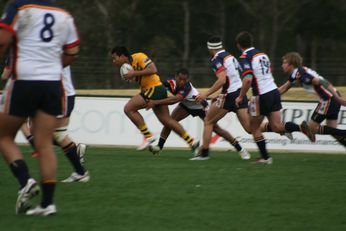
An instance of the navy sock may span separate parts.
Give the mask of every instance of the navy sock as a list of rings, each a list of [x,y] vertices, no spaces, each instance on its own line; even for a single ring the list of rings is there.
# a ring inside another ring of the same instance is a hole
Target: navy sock
[[[158,144],[158,145],[160,148],[162,150],[166,141],[166,139],[161,137],[160,138]]]
[[[203,157],[205,157],[209,156],[209,148],[205,149],[204,148],[201,150],[201,154],[199,154]]]
[[[318,133],[316,134],[326,134],[342,136],[346,136],[346,130],[339,129],[326,126],[320,126],[318,130]]]
[[[255,138],[255,141],[258,147],[262,158],[266,160],[270,157],[267,151],[266,146],[266,142],[263,136],[261,137]]]
[[[45,208],[50,205],[53,204],[53,199],[55,188],[56,183],[54,182],[49,182],[45,183],[41,183],[42,193],[42,199],[41,204],[40,204],[42,208]]]
[[[338,140],[339,143],[345,147],[346,147],[346,137],[341,136],[333,135],[334,138]]]
[[[232,142],[231,140],[231,144],[235,147],[237,151],[241,151],[242,149],[241,145],[239,143],[235,138]]]
[[[36,150],[35,144],[34,143],[34,139],[33,135],[30,135],[26,136],[27,141],[28,141],[33,149]]]
[[[292,132],[299,131],[297,132],[301,131],[300,128],[300,126],[292,122],[286,122],[285,124],[285,128],[287,132]]]
[[[13,174],[18,180],[19,183],[22,189],[25,186],[29,178],[31,178],[29,172],[28,168],[24,160],[19,159],[12,162],[9,166]]]
[[[71,142],[71,143],[64,147],[63,148],[65,155],[69,160],[74,168],[76,173],[77,173],[80,175],[84,175],[85,171],[85,170],[80,161],[80,159],[77,153],[77,148],[75,143],[73,142]]]

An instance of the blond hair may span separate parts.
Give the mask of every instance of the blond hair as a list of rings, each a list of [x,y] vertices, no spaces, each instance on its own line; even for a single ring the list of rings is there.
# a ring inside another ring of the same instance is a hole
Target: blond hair
[[[282,58],[282,61],[286,60],[287,63],[294,66],[295,67],[301,67],[303,64],[303,59],[299,53],[297,52],[290,52],[286,53]]]

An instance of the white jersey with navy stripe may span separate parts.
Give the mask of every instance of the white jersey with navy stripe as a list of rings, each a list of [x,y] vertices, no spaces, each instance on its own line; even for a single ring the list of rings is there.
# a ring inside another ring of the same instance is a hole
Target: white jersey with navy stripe
[[[236,58],[229,53],[224,50],[219,50],[214,56],[211,60],[212,69],[216,75],[222,71],[225,71],[227,76],[226,82],[223,86],[222,89],[222,93],[229,93],[237,91],[238,89],[242,87],[242,82],[240,78],[239,71],[239,64]]]
[[[273,90],[277,88],[277,86],[274,81],[272,73],[271,63],[268,56],[264,53],[252,47],[245,50],[240,57],[239,60],[241,72],[241,76],[242,78],[250,74],[253,76],[252,83],[253,96],[262,95]]]
[[[12,62],[13,78],[23,80],[60,80],[62,73],[62,64],[61,57],[64,47],[69,48],[76,46],[79,42],[79,38],[72,16],[60,8],[54,6],[51,1],[24,0],[13,0],[8,7],[0,22],[0,27],[12,31],[16,37],[13,49]]]
[[[199,93],[197,89],[193,86],[191,82],[187,82],[183,87],[178,87],[175,80],[173,79],[168,79],[170,80],[163,81],[163,85],[174,95],[180,95],[184,98],[181,102],[183,105],[190,109],[202,109],[206,107],[208,105],[206,101],[204,101],[200,103],[195,100],[195,97],[200,94]]]

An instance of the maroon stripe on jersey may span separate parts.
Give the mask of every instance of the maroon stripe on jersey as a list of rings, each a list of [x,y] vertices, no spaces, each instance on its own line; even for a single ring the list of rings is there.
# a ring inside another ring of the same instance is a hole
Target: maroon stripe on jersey
[[[80,40],[79,38],[78,40],[72,43],[64,45],[64,47],[62,48],[67,49],[72,48],[77,46],[78,44],[79,46]]]
[[[4,23],[0,23],[0,28],[2,28],[12,33],[12,34],[16,34],[16,33],[13,28],[13,27],[9,25]]]

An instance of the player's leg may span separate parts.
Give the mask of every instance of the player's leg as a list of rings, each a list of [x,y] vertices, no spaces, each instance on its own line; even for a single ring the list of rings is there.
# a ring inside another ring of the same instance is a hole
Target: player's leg
[[[16,214],[27,212],[25,211],[30,208],[31,204],[30,199],[34,196],[38,194],[39,190],[35,180],[31,178],[28,167],[21,152],[17,146],[14,141],[16,135],[21,126],[25,121],[26,117],[20,117],[8,115],[9,114],[0,113],[0,150],[4,158],[8,164],[11,171],[18,181],[20,186],[16,206]]]
[[[184,119],[190,115],[184,108],[179,105],[173,110],[172,114],[171,112],[171,117],[178,122]],[[171,129],[167,126],[165,125],[162,130],[160,134],[160,138],[158,144],[158,145],[160,148],[162,150],[167,139],[171,132]]]
[[[37,111],[33,119],[32,131],[35,138],[35,146],[38,152],[40,153],[39,158],[41,178],[42,180],[41,185],[43,194],[42,195],[42,199],[40,204],[40,208],[49,208],[54,205],[53,200],[56,182],[57,159],[53,148],[53,133],[57,125],[57,120],[55,116],[46,113],[42,111]],[[30,212],[31,210],[27,211]]]
[[[184,139],[189,146],[194,150],[196,148],[197,144],[198,143],[194,143],[194,139],[190,136],[180,124],[169,115],[169,110],[167,105],[158,105],[153,108],[153,110],[155,114],[161,123],[169,128],[179,135],[182,139]]]
[[[346,136],[346,130],[336,128],[335,123],[336,126],[336,122],[332,122],[333,120],[337,120],[341,105],[332,98],[333,99],[331,99],[327,101],[321,101],[318,106],[315,110],[311,118],[311,121],[309,121],[309,127],[317,134],[321,134],[326,135],[326,134],[344,137]],[[331,125],[333,125],[334,126],[324,125],[320,126],[321,122],[325,119],[327,119]]]
[[[223,138],[231,144],[239,153],[242,159],[243,159],[247,160],[251,158],[251,156],[249,152],[238,142],[236,138],[235,138],[226,130],[222,128],[217,124],[215,124],[213,130],[216,134]]]
[[[62,149],[66,157],[70,162],[74,170],[70,177],[69,177],[61,181],[67,183],[74,182],[85,182],[89,181],[90,177],[88,172],[86,171],[85,166],[82,165],[80,155],[78,154],[78,150],[77,145],[71,138],[68,134],[67,132],[67,128],[69,123],[69,117],[64,117],[66,118],[62,118],[58,119],[58,122],[57,127],[54,132],[54,139],[59,145]]]
[[[22,125],[20,129],[22,132],[26,139],[29,143],[33,149],[34,150],[36,150],[34,143],[34,138],[32,134],[31,134],[29,122],[29,117]]]
[[[346,136],[332,135],[339,143],[345,147],[346,147]],[[337,128],[337,120],[335,119],[327,119],[326,122],[326,126],[332,128]]]
[[[142,116],[138,111],[141,109],[145,108],[145,104],[146,104],[145,100],[143,96],[139,94],[132,97],[127,103],[124,108],[124,111],[127,116],[134,124],[139,130],[146,140],[145,144],[137,150],[143,150],[149,145],[155,141],[155,139],[153,135],[149,130]]]
[[[214,125],[222,118],[228,113],[228,110],[221,108],[215,103],[213,103],[210,107],[206,114],[206,116],[204,119],[203,140],[201,147],[198,154],[200,157],[205,158],[209,156],[209,148],[211,140],[213,129],[214,131]]]
[[[142,116],[138,111],[141,109],[145,108],[145,103],[146,105],[145,99],[140,95],[135,95],[128,101],[124,108],[124,111],[127,116],[136,126],[141,132],[144,136],[148,138],[153,136],[151,132],[148,129],[143,117]]]
[[[240,123],[244,129],[247,133],[251,134],[250,123],[250,116],[248,112],[248,109],[246,108],[240,108],[242,109],[238,109],[236,112],[237,117]]]
[[[15,143],[15,137],[20,127],[25,121],[28,116],[33,113],[33,103],[30,103],[33,94],[27,91],[26,85],[21,82],[13,80],[9,80],[7,83],[0,102],[0,151],[8,164],[12,172],[17,179],[20,185],[20,191],[19,189],[16,205],[16,213],[24,213],[31,207],[31,198],[39,193],[39,188],[35,180],[31,178],[29,171],[19,147]]]
[[[261,157],[256,161],[259,163],[271,164],[272,160],[271,157],[270,157],[266,147],[266,141],[262,133],[260,126],[263,121],[264,117],[265,116],[252,116],[250,120],[250,124],[251,132],[253,136],[255,142],[260,152]]]

